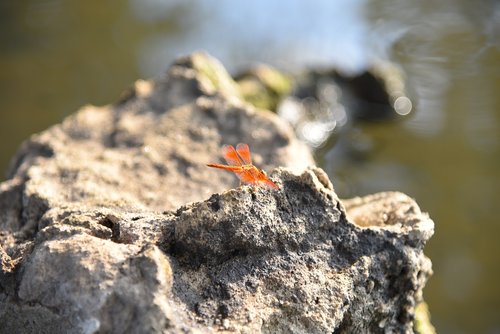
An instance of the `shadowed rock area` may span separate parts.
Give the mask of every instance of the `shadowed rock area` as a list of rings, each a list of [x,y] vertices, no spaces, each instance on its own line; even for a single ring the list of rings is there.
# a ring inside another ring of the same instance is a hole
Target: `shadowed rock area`
[[[8,173],[9,179],[0,185],[0,333],[203,333],[224,332],[249,333],[410,333],[414,331],[415,309],[422,301],[422,290],[431,272],[431,262],[423,255],[423,247],[433,233],[434,224],[412,199],[401,193],[384,193],[343,201],[339,200],[327,175],[314,165],[310,151],[295,138],[292,130],[273,113],[255,108],[241,99],[238,86],[216,60],[203,53],[196,53],[173,64],[165,75],[150,81],[138,81],[117,104],[101,107],[87,106],[57,125],[29,139],[19,150]],[[275,168],[269,177],[280,186],[278,190],[245,186],[237,188],[236,178],[229,173],[205,167],[208,162],[222,162],[219,151],[222,144],[245,142],[251,145],[255,164],[268,171]]]

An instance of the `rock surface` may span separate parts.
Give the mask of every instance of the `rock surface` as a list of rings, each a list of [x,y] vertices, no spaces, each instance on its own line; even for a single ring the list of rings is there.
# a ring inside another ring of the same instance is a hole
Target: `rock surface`
[[[309,150],[295,138],[291,129],[272,113],[257,109],[241,100],[236,85],[218,62],[203,53],[178,60],[165,75],[153,81],[140,81],[116,104],[99,108],[87,106],[57,125],[31,138],[21,147],[10,168],[8,180],[0,185],[0,333],[7,333],[163,333],[201,333],[224,332],[255,333],[412,332],[415,308],[422,299],[422,290],[431,272],[431,263],[423,254],[423,247],[433,232],[433,223],[409,197],[399,193],[386,193],[340,202],[326,174],[314,166]],[[279,166],[271,175],[280,190],[245,187],[228,190],[236,185],[236,179],[228,173],[206,168],[206,162],[220,162],[219,149],[222,143],[250,142],[256,164],[267,170]]]

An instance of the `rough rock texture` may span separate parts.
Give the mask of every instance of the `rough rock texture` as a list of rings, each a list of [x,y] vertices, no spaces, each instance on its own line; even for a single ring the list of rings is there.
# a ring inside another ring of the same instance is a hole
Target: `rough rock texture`
[[[422,300],[422,290],[431,271],[430,261],[423,255],[423,246],[433,233],[433,223],[409,197],[399,193],[386,193],[340,202],[326,174],[313,166],[310,153],[274,114],[254,108],[240,99],[236,85],[218,62],[199,53],[177,61],[164,76],[152,81],[139,81],[117,104],[100,108],[88,106],[43,133],[34,136],[23,145],[14,159],[6,182],[0,184],[0,333],[131,333],[238,332],[291,333],[412,332],[416,305]],[[206,168],[205,163],[220,161],[219,150],[221,143],[249,142],[254,153],[255,163],[266,169],[279,166],[271,175],[280,190],[246,187],[230,189],[236,185],[234,177],[225,172]]]

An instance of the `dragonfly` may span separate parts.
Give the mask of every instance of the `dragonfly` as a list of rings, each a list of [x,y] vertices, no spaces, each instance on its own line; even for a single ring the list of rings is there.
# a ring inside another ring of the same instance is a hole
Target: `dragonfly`
[[[262,186],[277,189],[278,187],[275,183],[268,178],[265,172],[253,165],[252,162],[249,146],[243,143],[241,143],[236,146],[236,150],[232,145],[224,145],[222,149],[222,154],[228,165],[218,164],[207,164],[207,166],[226,170],[233,172],[240,179],[241,183],[257,186]]]

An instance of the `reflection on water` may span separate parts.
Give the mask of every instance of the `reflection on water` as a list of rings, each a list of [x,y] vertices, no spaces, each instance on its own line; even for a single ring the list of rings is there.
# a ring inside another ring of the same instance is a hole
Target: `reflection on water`
[[[441,270],[445,280],[450,283],[444,287],[447,295],[452,299],[458,301],[463,301],[474,296],[476,290],[479,288],[481,272],[481,268],[478,262],[473,258],[469,252],[465,253],[463,250],[457,249],[454,257],[446,262]]]
[[[366,33],[367,27],[361,15],[363,0],[339,0],[335,1],[323,0],[315,1],[315,7],[301,0],[273,1],[260,0],[239,2],[228,0],[220,0],[215,7],[212,2],[192,1],[193,6],[187,14],[188,24],[183,25],[186,29],[182,37],[158,33],[148,40],[141,51],[140,66],[144,71],[143,76],[152,76],[165,67],[165,58],[171,59],[175,55],[188,53],[198,49],[207,50],[223,62],[232,71],[246,66],[252,62],[263,62],[288,68],[300,68],[306,64],[312,64],[328,66],[335,64],[347,72],[355,72],[367,66],[368,60]],[[147,1],[161,7],[161,1]],[[169,1],[179,3],[184,1]],[[336,43],[329,43],[333,39]]]
[[[498,37],[491,36],[492,31],[498,31],[499,21],[493,21],[500,8],[499,2],[463,3],[430,1],[423,7],[408,7],[408,3],[375,1],[371,3],[369,13],[370,21],[377,33],[391,37],[393,29],[402,32],[388,54],[404,68],[415,99],[415,112],[403,125],[358,125],[354,131],[361,132],[353,140],[369,141],[371,149],[364,152],[363,159],[352,159],[344,153],[354,151],[352,142],[340,142],[325,155],[327,169],[343,181],[339,183],[347,195],[367,193],[383,189],[399,189],[415,197],[424,209],[430,212],[436,223],[436,234],[429,244],[427,252],[433,260],[435,273],[425,291],[438,332],[455,333],[495,332],[499,330],[500,289],[497,283],[500,269],[495,255],[500,251],[496,236],[500,229],[492,207],[500,198],[500,141],[499,134],[500,102],[497,91],[500,84]],[[478,13],[484,13],[481,21]]]
[[[328,132],[343,119],[343,129],[317,150],[318,160],[331,176],[338,192],[344,197],[386,190],[401,190],[414,197],[436,222],[436,233],[426,250],[433,261],[435,273],[424,293],[439,333],[491,333],[500,331],[499,241],[500,227],[495,213],[500,197],[500,1],[430,0],[412,2],[348,0],[304,2],[299,0],[238,2],[225,0],[215,3],[198,0],[132,0],[120,3],[65,2],[57,0],[0,2],[0,164],[3,170],[22,139],[53,124],[85,103],[103,104],[114,101],[121,91],[137,78],[158,75],[178,54],[204,48],[220,59],[232,70],[241,69],[250,63],[260,61],[294,71],[307,65],[324,68],[335,65],[343,74],[357,74],[378,59],[395,61],[404,71],[409,99],[395,100],[401,115],[406,115],[403,122],[347,123],[341,116],[349,115],[350,110],[332,109],[324,114],[323,122],[310,125],[319,133]]]

